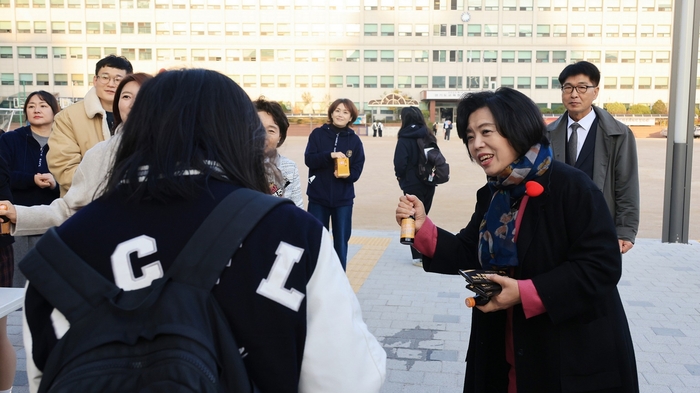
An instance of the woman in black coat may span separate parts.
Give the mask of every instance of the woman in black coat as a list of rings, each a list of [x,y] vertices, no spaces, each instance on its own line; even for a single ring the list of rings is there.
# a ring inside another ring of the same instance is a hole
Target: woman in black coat
[[[422,201],[427,215],[430,210],[435,192],[436,186],[423,183],[418,176],[418,169],[420,154],[426,154],[420,151],[417,143],[417,139],[424,139],[426,147],[429,143],[436,143],[436,138],[428,129],[422,113],[418,107],[404,107],[401,112],[402,125],[398,133],[398,139],[394,155],[394,171],[400,187],[404,194],[414,195]],[[422,266],[421,255],[415,248],[411,247],[411,253],[415,265]]]
[[[458,136],[466,143],[470,157],[487,173],[487,184],[477,192],[477,205],[469,224],[456,235],[438,228],[427,218],[421,200],[412,196],[402,196],[396,211],[397,220],[414,214],[417,231],[414,246],[423,253],[424,270],[431,272],[456,275],[459,269],[492,269],[504,271],[508,277],[493,275],[486,276],[503,287],[502,292],[483,305],[473,310],[464,392],[548,392],[634,393],[639,391],[633,346],[625,313],[616,287],[621,275],[621,258],[614,225],[601,192],[582,171],[553,160],[549,143],[544,136],[545,126],[537,106],[527,97],[512,89],[502,88],[494,92],[481,92],[468,95],[459,104],[457,112]]]

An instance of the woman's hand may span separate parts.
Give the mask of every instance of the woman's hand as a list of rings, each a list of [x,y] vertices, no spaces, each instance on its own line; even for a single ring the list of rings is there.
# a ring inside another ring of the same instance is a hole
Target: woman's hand
[[[6,200],[2,200],[1,199],[0,204],[1,205],[7,209],[0,209],[0,216],[3,216],[10,220],[12,223],[16,223],[16,210],[14,206],[10,201]]]
[[[346,158],[346,155],[342,152],[332,152],[331,154],[331,158],[335,159],[338,158]]]
[[[399,225],[401,225],[401,220],[410,216],[413,216],[415,220],[415,224],[416,232],[418,232],[425,221],[426,217],[425,209],[423,203],[414,195],[407,194],[399,198],[399,203],[396,210],[396,220]]]
[[[487,279],[501,285],[502,289],[501,293],[491,298],[489,302],[482,306],[475,306],[483,312],[489,312],[507,309],[521,303],[520,293],[517,281],[512,278],[493,274],[485,276]]]

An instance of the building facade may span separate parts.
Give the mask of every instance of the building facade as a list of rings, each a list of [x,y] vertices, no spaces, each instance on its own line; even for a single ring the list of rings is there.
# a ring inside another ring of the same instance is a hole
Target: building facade
[[[135,71],[156,73],[160,68],[201,67],[220,71],[239,83],[253,99],[261,95],[283,102],[297,113],[324,112],[328,103],[343,96],[354,100],[363,113],[373,112],[379,119],[393,115],[391,108],[370,106],[368,102],[394,92],[420,101],[422,106],[432,109],[431,116],[450,113],[462,92],[509,86],[524,92],[542,107],[557,109],[561,98],[557,76],[566,65],[583,59],[597,64],[602,74],[598,106],[610,102],[652,105],[657,99],[668,103],[673,19],[673,0],[236,0],[0,0],[0,96],[7,106],[21,101],[22,95],[42,88],[63,98],[82,97],[91,86],[96,61],[112,52],[130,59]]]

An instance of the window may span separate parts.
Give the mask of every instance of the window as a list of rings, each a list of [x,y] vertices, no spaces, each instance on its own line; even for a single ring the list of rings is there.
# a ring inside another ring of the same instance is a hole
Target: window
[[[190,35],[205,35],[205,24],[203,23],[191,23],[190,26]],[[245,32],[244,30],[244,35],[246,35]]]
[[[15,7],[18,8],[29,8],[29,0],[15,0]],[[0,1],[0,8],[9,8],[10,4],[10,0],[2,0],[4,1]]]
[[[377,62],[377,50],[365,50],[364,53],[364,62]]]
[[[224,8],[227,9],[237,10],[240,9],[240,4],[241,0],[224,0]]]
[[[121,34],[133,34],[134,32],[134,23],[132,22],[121,22]]]
[[[461,37],[463,36],[463,27],[465,27],[461,24],[457,25],[450,25],[450,36],[454,36]]]
[[[411,88],[412,81],[412,77],[410,76],[398,76],[398,88]]]
[[[381,50],[380,52],[381,62],[394,62],[394,50]]]
[[[341,24],[335,23],[331,23],[329,26],[327,33],[330,36],[342,36],[343,34],[343,25]]]
[[[549,63],[549,51],[536,51],[536,62],[539,63]]]
[[[444,50],[433,50],[433,57],[432,61],[435,62],[446,62],[446,51]]]
[[[260,86],[263,87],[275,87],[274,80],[274,75],[261,75],[261,79]]]
[[[48,86],[49,84],[49,77],[47,73],[38,73],[36,74],[37,80],[37,85],[40,86]]]
[[[452,62],[462,62],[463,60],[463,51],[461,50],[456,50],[458,51],[453,50],[451,51],[449,51],[449,61]]]
[[[394,36],[395,28],[396,27],[392,24],[382,24],[381,27],[381,36]]]
[[[654,5],[655,0],[639,0],[639,5],[641,10],[648,12],[654,12],[655,10],[655,3]]]
[[[553,63],[566,63],[566,51],[553,51]]]
[[[167,61],[171,59],[171,49],[167,48],[157,48],[156,51],[157,60],[160,61]]]
[[[432,88],[445,88],[446,86],[446,80],[445,76],[433,76],[432,79]]]
[[[668,89],[669,82],[669,78],[667,77],[655,77],[655,83],[654,88],[657,89]]]
[[[588,37],[601,37],[602,27],[601,25],[597,25],[591,24],[592,25],[588,25]]]
[[[557,24],[553,25],[553,37],[566,37],[567,35],[567,25],[555,25]]]
[[[67,57],[67,49],[64,47],[52,47],[53,58],[56,59],[66,59]]]
[[[261,23],[260,26],[260,35],[263,36],[272,36],[275,34],[274,25],[273,23]],[[263,87],[266,87],[264,86],[260,85]]]
[[[64,0],[50,0],[50,7],[53,8],[64,8]]]
[[[151,34],[151,23],[149,22],[139,22],[137,26],[138,26],[138,33],[141,34]]]
[[[503,50],[501,53],[501,62],[504,63],[514,63],[515,55],[515,51],[509,50]]]
[[[547,77],[535,77],[535,89],[548,89],[549,87],[549,78]]]
[[[467,36],[470,37],[481,37],[481,25],[479,24],[470,25],[472,24],[468,25],[467,26]]]
[[[364,24],[364,36],[377,36],[378,34],[378,25],[376,24]]]
[[[204,9],[204,0],[190,0],[190,9]]]
[[[623,0],[622,2],[623,10],[628,12],[637,10],[637,0]]]
[[[103,34],[116,34],[116,23],[114,22],[103,22]]]
[[[461,89],[463,86],[463,77],[461,76],[449,76],[448,81],[448,88],[454,88]]]
[[[447,25],[445,24],[437,24],[433,25],[433,35],[436,36],[446,36],[447,34]]]
[[[13,57],[13,51],[11,46],[1,46],[0,49],[0,58],[12,59]]]
[[[261,49],[260,52],[260,57],[262,62],[271,62],[275,60],[274,51],[274,49]]]
[[[412,60],[412,51],[410,50],[399,50],[398,53],[398,62],[411,62]]]
[[[174,48],[173,51],[173,59],[176,60],[183,61],[187,61],[187,50],[183,48]],[[240,49],[239,52],[240,54]]]
[[[283,88],[290,87],[291,85],[291,76],[289,75],[278,75],[277,80],[278,84],[277,82],[278,87]]]
[[[412,36],[412,25],[406,24],[399,24],[398,29],[399,33],[397,34],[400,36]]]
[[[515,88],[514,81],[514,77],[508,77],[505,76],[501,77],[501,86],[504,87]]]
[[[84,75],[82,74],[71,74],[71,86],[84,86]]]
[[[226,60],[229,61],[240,61],[242,55],[240,49],[226,49]]]
[[[295,55],[295,62],[308,62],[309,60],[309,50],[305,49],[298,49],[294,51]]]
[[[521,63],[531,63],[532,61],[532,51],[518,51],[518,62]]]
[[[494,24],[485,24],[484,27],[484,37],[497,37],[498,35],[498,25]]]
[[[186,23],[182,22],[173,22],[172,27],[173,25],[173,35],[186,35],[187,33],[187,27]]]
[[[83,54],[82,47],[71,47],[70,46],[69,51],[70,58],[75,59],[81,59],[83,58]]]
[[[139,57],[137,58],[140,60],[152,60],[152,49],[148,48],[144,48],[138,50]]]
[[[238,23],[226,23],[225,26],[225,35],[230,36],[236,36],[240,35],[240,24]],[[279,32],[278,30],[278,35],[280,35]]]
[[[358,24],[347,24],[346,27],[346,35],[349,36],[359,36],[360,29],[360,25]]]
[[[257,61],[257,50],[255,49],[243,49],[242,52],[243,61],[248,62],[253,62]]]
[[[604,79],[603,84],[604,82],[604,89],[617,89],[617,77],[605,77],[602,79]]]
[[[47,22],[43,21],[35,21],[34,24],[34,33],[37,34],[45,34],[47,31]],[[1,30],[0,28],[0,32],[2,32]],[[1,21],[0,24],[2,23]]]
[[[618,51],[605,51],[605,63],[618,63]]]
[[[114,9],[115,7],[115,0],[102,0],[102,2],[101,4],[103,9]]]
[[[670,57],[670,52],[666,51],[657,51],[656,54],[656,63],[669,63]]]
[[[571,28],[571,37],[584,37],[584,25],[572,25]]]
[[[635,61],[635,51],[621,51],[621,53],[620,58],[622,63],[634,63]]]
[[[640,51],[639,54],[639,62],[642,63],[651,63],[653,62],[652,57],[652,51]]]
[[[606,5],[606,11],[620,11],[620,0],[607,0],[605,1]]]
[[[156,35],[170,35],[170,26],[169,22],[156,22]]]
[[[606,37],[619,37],[619,25],[606,25]]]
[[[657,1],[658,11],[663,11],[670,12],[672,8],[672,0],[659,0]]]
[[[332,50],[329,50],[329,61],[333,62],[336,61],[343,61],[344,59],[343,50],[334,49],[330,49]]]
[[[493,62],[493,63],[497,62],[498,54],[498,52],[494,50],[485,50],[484,53],[483,62],[485,63],[489,63]]]
[[[558,90],[562,89],[561,88],[561,84],[559,82],[558,77],[552,77],[551,80],[551,89]]]
[[[414,88],[428,88],[428,76],[415,76]]]
[[[366,88],[376,88],[377,86],[377,76],[364,76],[364,82],[363,86]]]
[[[14,74],[8,73],[3,73],[1,74],[0,75],[0,84],[3,85],[7,85],[11,86],[14,85]]]
[[[550,25],[537,25],[537,37],[550,37]]]
[[[349,62],[359,62],[359,59],[360,55],[359,50],[346,50],[346,61]]]
[[[284,61],[288,62],[291,61],[291,50],[285,49],[281,49],[277,51],[277,57],[278,61]]]
[[[342,88],[343,86],[343,76],[341,75],[333,75],[329,76],[329,87],[334,88]]]
[[[467,88],[470,89],[475,89],[479,88],[480,84],[480,77],[476,76],[470,76],[468,77],[467,78]]]
[[[132,61],[135,60],[135,49],[133,48],[122,48],[121,51],[121,55],[125,57],[127,59]]]
[[[585,0],[571,0],[570,2],[572,7],[572,11],[576,11],[580,12],[581,11],[585,11]]]
[[[32,3],[33,8],[45,8],[46,6],[46,1],[44,0],[33,0]]]
[[[52,34],[64,34],[65,32],[65,22],[51,22]]]
[[[622,25],[622,37],[636,37],[636,25]]]
[[[532,37],[532,25],[518,25],[519,29],[518,36],[521,37]]]
[[[353,88],[359,88],[360,81],[359,76],[355,76],[350,75],[346,76],[346,87]]]
[[[586,60],[592,63],[600,63],[601,61],[601,51],[587,51],[585,52],[586,58]]]
[[[551,9],[551,0],[536,0],[537,2],[537,6],[539,11],[550,11]]]
[[[641,75],[638,79],[638,89],[651,89],[652,85],[651,77],[641,77]]]
[[[67,74],[54,74],[54,85],[57,86],[66,86],[68,85],[68,81]]]
[[[29,21],[17,21],[17,33],[31,33],[31,25]]]
[[[485,4],[485,11],[498,11],[499,7],[499,3],[498,5],[499,0],[484,0]]]
[[[31,59],[32,57],[32,51],[31,47],[19,46],[18,48],[17,46],[18,58],[21,59]],[[12,53],[10,47],[10,54]]]
[[[175,9],[185,9],[187,4],[186,0],[172,0],[172,8]]]
[[[598,12],[602,11],[602,4],[603,0],[588,0],[588,10],[591,11],[598,11]]]
[[[207,23],[207,34],[211,36],[217,36],[221,35],[222,28],[221,27],[221,23],[215,22],[211,22]]]
[[[620,77],[620,89],[633,89],[634,87],[634,77]]]
[[[468,0],[467,5],[469,11],[481,11],[482,9],[482,1],[484,0]]]
[[[653,37],[654,35],[654,25],[641,25],[640,28],[640,37]]]
[[[169,9],[170,7],[169,1],[167,0],[155,0],[155,9]],[[89,1],[91,0],[87,0],[85,1]]]
[[[149,9],[150,7],[150,0],[137,0],[137,8],[140,9]]]
[[[310,51],[311,61],[314,62],[325,62],[325,51],[321,49],[313,49]]]
[[[474,63],[475,62],[481,62],[481,51],[477,50],[468,50],[468,60],[466,61]]]
[[[243,75],[243,86],[246,87],[257,87],[257,76],[255,75]]]
[[[46,47],[35,47],[34,49],[35,53],[35,57],[38,59],[47,59],[48,57],[48,48]]]
[[[516,11],[517,9],[516,4],[516,0],[503,0],[503,11]]]
[[[389,88],[393,89],[395,86],[394,81],[394,77],[392,76],[381,76],[380,79],[380,87],[383,88]]]
[[[429,25],[425,24],[423,25],[419,24],[415,26],[415,36],[426,36],[426,38],[429,34]]]
[[[245,36],[256,36],[257,34],[257,28],[258,24],[256,23],[243,23],[242,26],[242,35]],[[306,35],[308,35],[308,24],[307,27],[305,36]],[[203,26],[202,29],[203,31]]]
[[[657,37],[670,37],[671,35],[671,25],[657,25],[656,34]]]
[[[100,26],[100,22],[86,22],[86,33],[89,34],[99,34],[101,33]]]
[[[514,25],[504,25],[506,24],[502,25],[502,31],[503,37],[515,37],[516,35],[515,30],[516,32],[516,26]]]
[[[570,63],[575,63],[584,59],[584,51],[572,50],[570,56]]]
[[[520,89],[531,89],[531,77],[517,77],[517,88]]]

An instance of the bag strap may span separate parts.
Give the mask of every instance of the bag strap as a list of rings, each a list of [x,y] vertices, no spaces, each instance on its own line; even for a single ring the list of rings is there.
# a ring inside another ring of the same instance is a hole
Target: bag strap
[[[222,272],[247,235],[270,210],[281,203],[292,203],[289,199],[270,196],[245,188],[241,188],[230,194],[220,202],[187,243],[166,273],[166,277],[171,277],[176,281],[209,290],[216,284]]]
[[[166,278],[170,278],[209,290],[215,285],[226,264],[247,235],[262,217],[274,207],[282,203],[292,203],[288,199],[273,197],[245,188],[241,188],[225,197],[211,212],[185,246],[166,273]],[[30,282],[32,287],[38,290],[44,298],[49,299],[53,306],[64,314],[69,321],[78,320],[99,306],[103,301],[116,299],[123,291],[91,267],[68,247],[58,235],[55,228],[50,228],[47,232],[27,255],[20,264],[20,268]]]

